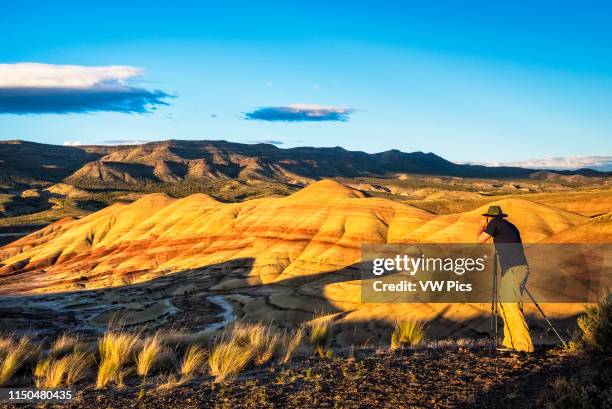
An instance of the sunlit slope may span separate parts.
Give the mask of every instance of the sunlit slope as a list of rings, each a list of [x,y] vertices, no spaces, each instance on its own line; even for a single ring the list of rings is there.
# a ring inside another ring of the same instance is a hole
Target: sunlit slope
[[[591,219],[587,222],[560,232],[544,240],[545,242],[556,243],[612,243],[612,214],[608,213]]]
[[[602,191],[570,192],[561,193],[537,194],[531,199],[534,201],[581,214],[589,217],[601,215],[612,211],[612,191],[608,190]]]
[[[180,199],[161,194],[150,194],[130,204],[116,204],[78,220],[62,220],[0,249],[0,292],[46,292],[109,287],[148,281],[164,275],[222,265],[223,273],[213,289],[222,290],[253,285],[277,283],[300,286],[303,279],[321,284],[314,291],[338,302],[355,303],[355,295],[349,278],[318,282],[320,273],[346,274],[348,267],[358,267],[361,243],[442,242],[473,243],[476,229],[489,204],[465,213],[437,216],[412,206],[384,199],[368,197],[362,192],[330,180],[315,183],[287,197],[250,200],[240,203],[222,203],[205,194],[196,194]],[[610,241],[609,220],[599,222],[568,211],[522,199],[512,198],[490,203],[500,205],[519,228],[525,242],[553,241],[564,242]]]
[[[386,242],[389,229],[413,230],[435,217],[423,210],[384,199],[368,198],[361,192],[332,181],[320,181],[286,198],[259,199],[233,204],[222,204],[205,195],[199,194],[177,200],[162,194],[148,195],[129,205],[116,204],[84,218],[63,224],[48,240],[35,239],[32,234],[2,249],[0,255],[3,259],[0,272],[5,278],[0,284],[0,291],[46,291],[113,286],[149,280],[160,275],[208,266],[235,260],[245,274],[229,274],[228,279],[218,284],[220,288],[273,282],[279,280],[337,270],[359,262],[361,242]],[[14,280],[10,277],[26,274],[28,279]]]
[[[389,242],[471,243],[475,241],[475,237],[478,226],[482,219],[482,214],[486,212],[490,205],[499,205],[508,216],[508,220],[515,224],[520,230],[523,241],[531,243],[538,242],[559,232],[587,222],[587,217],[557,208],[517,198],[510,198],[490,203],[468,212],[439,216],[429,221],[418,228],[411,231],[391,231],[389,235]]]

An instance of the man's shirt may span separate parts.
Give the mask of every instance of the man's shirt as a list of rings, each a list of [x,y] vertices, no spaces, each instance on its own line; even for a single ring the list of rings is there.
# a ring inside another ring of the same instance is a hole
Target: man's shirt
[[[502,217],[494,217],[488,224],[484,231],[486,233],[493,237],[493,238],[503,274],[511,267],[522,265],[527,265],[527,261],[524,254],[520,233],[516,226]]]

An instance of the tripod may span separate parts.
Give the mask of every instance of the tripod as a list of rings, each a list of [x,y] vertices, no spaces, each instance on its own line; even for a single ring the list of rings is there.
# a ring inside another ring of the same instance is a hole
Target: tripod
[[[490,324],[491,326],[489,336],[489,355],[492,355],[493,351],[498,343],[498,301],[499,303],[497,272],[498,259],[497,252],[494,253],[493,268],[491,306],[491,313]],[[548,318],[531,293],[527,288],[524,281],[520,286],[522,294],[522,290],[527,294],[549,326],[561,342],[564,347],[568,346]]]
[[[498,262],[497,257],[497,252],[495,252],[493,257],[492,282],[491,307],[490,325],[489,342],[489,355],[492,355],[493,351],[497,345],[498,341],[498,321],[497,323],[498,314],[497,295],[498,297],[497,284],[497,266]]]
[[[567,347],[567,345],[556,329],[553,325],[549,320],[544,312],[536,301],[532,294],[530,293],[525,284],[521,284],[521,287],[526,293],[530,298],[541,314],[547,323],[561,342],[564,347]]]

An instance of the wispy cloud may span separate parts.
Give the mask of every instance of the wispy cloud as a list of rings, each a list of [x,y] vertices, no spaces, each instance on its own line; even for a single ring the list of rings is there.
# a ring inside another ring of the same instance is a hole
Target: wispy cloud
[[[559,157],[539,158],[529,159],[521,161],[489,162],[471,162],[471,164],[480,164],[488,166],[513,166],[526,168],[539,169],[568,170],[574,170],[582,168],[588,168],[603,171],[612,171],[612,156],[572,156],[568,157]]]
[[[348,121],[355,109],[340,107],[326,106],[311,104],[292,104],[292,105],[272,107],[265,107],[259,108],[251,112],[245,114],[245,119],[253,120],[292,122],[319,121]]]
[[[111,66],[93,67],[69,65],[58,65],[31,63],[19,63],[15,64],[0,64],[0,114],[55,114],[88,113],[105,111],[142,114],[151,112],[159,106],[168,105],[167,99],[174,97],[161,90],[150,90],[134,85],[130,81],[143,73],[143,69],[127,66]]]
[[[68,140],[69,141],[64,141],[63,145],[66,146],[78,146],[87,145],[80,141],[81,140],[76,141],[72,141]]]
[[[273,140],[267,139],[269,140],[252,140],[248,142],[253,143],[260,143],[267,144],[280,145],[284,144],[284,142],[279,140]]]
[[[71,146],[94,145],[138,145],[148,143],[153,141],[135,140],[110,140],[95,142],[91,142],[85,143],[79,140],[77,141],[73,141],[67,140],[69,141],[64,141],[63,146]]]

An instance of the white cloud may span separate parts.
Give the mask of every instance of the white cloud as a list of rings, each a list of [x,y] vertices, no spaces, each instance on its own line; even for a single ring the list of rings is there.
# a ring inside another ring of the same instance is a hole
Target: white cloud
[[[73,141],[67,140],[69,141],[64,141],[63,145],[66,146],[80,146],[85,144],[81,141]]]
[[[330,106],[314,104],[309,104],[300,103],[296,104],[291,104],[287,106],[287,107],[296,112],[308,112],[314,115],[318,113],[327,113],[331,112],[343,114],[348,113],[353,110],[348,108],[342,107]]]
[[[314,121],[348,121],[351,115],[356,110],[349,108],[312,104],[290,104],[292,105],[264,107],[259,108],[251,112],[248,112],[243,116],[247,119],[266,121],[295,122]]]
[[[0,87],[5,88],[88,88],[105,83],[124,84],[127,80],[143,73],[142,69],[129,66],[93,66],[59,65],[35,63],[19,63],[15,64],[0,64]]]
[[[245,114],[245,119],[256,120],[293,122],[314,121],[345,121],[349,120],[350,116],[355,110],[350,108],[312,104],[292,104],[284,106],[276,106],[262,107]]]
[[[63,114],[109,112],[118,112],[132,114],[145,114],[154,111],[157,107],[169,105],[167,99],[175,97],[161,90],[149,90],[131,83],[134,78],[144,72],[141,68],[117,65],[89,67],[91,66],[59,65],[32,63],[18,63],[14,64],[0,64],[0,114],[26,115],[33,114]]]
[[[472,164],[477,164],[489,166],[511,166],[535,169],[571,170],[583,168],[588,168],[603,171],[612,171],[612,156],[572,156],[568,157],[559,157],[537,158],[529,159],[521,161],[482,162],[469,162]]]

